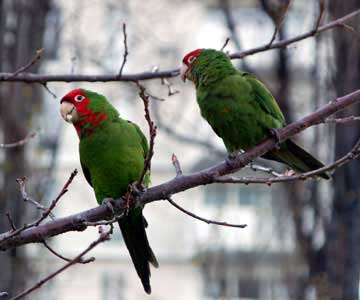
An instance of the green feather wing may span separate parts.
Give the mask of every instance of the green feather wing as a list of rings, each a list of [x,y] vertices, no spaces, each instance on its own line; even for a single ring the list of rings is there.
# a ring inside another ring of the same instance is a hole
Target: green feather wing
[[[267,113],[271,115],[275,119],[276,119],[284,126],[286,122],[282,112],[273,96],[270,91],[266,87],[266,86],[253,75],[249,73],[241,73],[244,77],[251,86],[253,90],[255,96],[255,100],[259,103],[261,108]]]
[[[149,148],[149,146],[147,140],[145,136],[138,125],[128,120],[128,124],[129,122],[135,129],[141,140],[141,144],[143,151],[143,156],[145,160],[148,154]],[[145,178],[144,179],[144,185],[147,186],[149,185],[151,181],[150,178],[150,169],[146,174]]]
[[[136,131],[140,137],[141,141],[141,145],[144,152],[144,157],[145,159],[148,153],[149,149],[149,148],[147,140],[145,136],[141,130],[138,125],[128,120],[128,124],[129,122],[136,130]]]
[[[201,112],[202,116],[206,119],[218,136],[222,138],[228,151],[231,152],[241,149],[245,150],[259,142],[267,136],[269,129],[282,127],[285,123],[284,117],[274,98],[266,87],[253,76],[246,73],[237,72],[237,73],[225,77],[210,86],[197,88],[197,99]]]

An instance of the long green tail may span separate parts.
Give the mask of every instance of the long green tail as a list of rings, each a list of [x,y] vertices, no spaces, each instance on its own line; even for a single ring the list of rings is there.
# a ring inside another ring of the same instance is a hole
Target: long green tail
[[[156,268],[159,266],[156,258],[149,244],[146,233],[145,228],[147,227],[147,223],[145,219],[142,214],[142,208],[140,212],[136,208],[136,210],[130,212],[127,216],[123,218],[118,222],[126,245],[131,257],[137,273],[140,278],[146,293],[151,294],[150,277],[151,274],[149,262]]]
[[[309,153],[292,141],[291,140],[287,140],[281,144],[281,150],[275,150],[265,154],[264,158],[275,160],[284,163],[288,165],[295,170],[302,172],[306,172],[318,169],[325,165],[315,158]],[[331,177],[325,172],[317,175],[325,179],[330,179]]]

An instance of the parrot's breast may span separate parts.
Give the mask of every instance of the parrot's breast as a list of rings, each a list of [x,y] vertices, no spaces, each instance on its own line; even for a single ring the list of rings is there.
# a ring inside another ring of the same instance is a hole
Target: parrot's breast
[[[117,198],[125,194],[129,185],[138,179],[143,168],[144,158],[140,140],[134,128],[125,124],[111,123],[100,131],[80,140],[79,148],[81,163],[85,173],[85,168],[89,174],[92,185],[95,191],[97,200],[100,204],[104,198]]]

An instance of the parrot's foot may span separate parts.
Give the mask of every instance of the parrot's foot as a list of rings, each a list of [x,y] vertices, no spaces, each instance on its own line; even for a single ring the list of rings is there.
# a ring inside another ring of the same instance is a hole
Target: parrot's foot
[[[106,205],[109,210],[110,211],[114,214],[116,213],[115,208],[115,202],[113,198],[105,198],[102,203]]]
[[[130,192],[133,196],[137,198],[138,197],[142,195],[146,190],[147,189],[145,185],[141,184],[140,189],[137,185],[137,182],[135,182],[131,184],[129,188]]]
[[[280,139],[277,129],[271,128],[270,130],[269,128],[269,133],[270,137],[272,137],[275,141],[276,145],[276,149],[280,149]]]
[[[139,189],[137,182],[133,182],[133,183],[129,185],[127,194],[126,195],[125,210],[126,208],[125,212],[126,216],[129,212],[130,208],[134,202],[134,199],[136,199],[140,197],[146,190],[146,188],[142,183]]]
[[[229,153],[228,156],[225,161],[228,167],[233,167],[234,162],[236,158],[238,155],[238,153],[236,152],[232,152],[234,153]]]

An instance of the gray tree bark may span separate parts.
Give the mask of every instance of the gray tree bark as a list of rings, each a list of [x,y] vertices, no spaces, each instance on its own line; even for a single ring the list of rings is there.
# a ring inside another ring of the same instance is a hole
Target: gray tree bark
[[[327,257],[327,272],[329,284],[329,294],[332,299],[338,299],[351,300],[359,298],[360,244],[360,186],[359,182],[360,168],[360,161],[355,159],[352,163],[341,168],[335,173],[334,180],[334,190],[332,221],[328,230]],[[334,33],[335,64],[336,68],[333,81],[335,90],[338,95],[350,90],[359,88],[360,84],[360,54],[358,42],[350,32],[346,32],[337,29]],[[360,128],[358,123],[353,123],[346,126],[337,126],[335,130],[336,135],[335,146],[335,156],[338,157],[344,154],[360,135]],[[334,18],[359,8],[360,4],[360,0],[332,0],[330,3],[330,12]],[[360,106],[353,106],[339,115],[345,115],[354,114],[359,115],[360,111]],[[358,19],[350,23],[357,30],[360,25],[360,20]]]
[[[29,62],[35,54],[36,50],[42,47],[43,38],[47,13],[50,7],[50,0],[41,1],[33,0],[2,0],[0,4],[0,14],[1,24],[0,28],[1,68],[10,72],[14,71]],[[4,142],[11,142],[23,139],[31,128],[31,120],[34,112],[38,111],[41,104],[39,86],[21,83],[2,84],[0,97],[1,127]],[[5,154],[0,171],[3,178],[3,183],[1,187],[0,210],[0,231],[9,230],[9,224],[4,214],[9,210],[16,225],[21,226],[25,221],[28,206],[23,203],[15,179],[29,174],[30,170],[27,155],[29,151],[26,145],[22,147],[11,148],[4,150]],[[6,291],[11,295],[23,289],[30,274],[29,262],[24,249],[15,249],[0,254],[1,267],[0,278],[0,291]],[[40,63],[31,68],[36,72]]]

